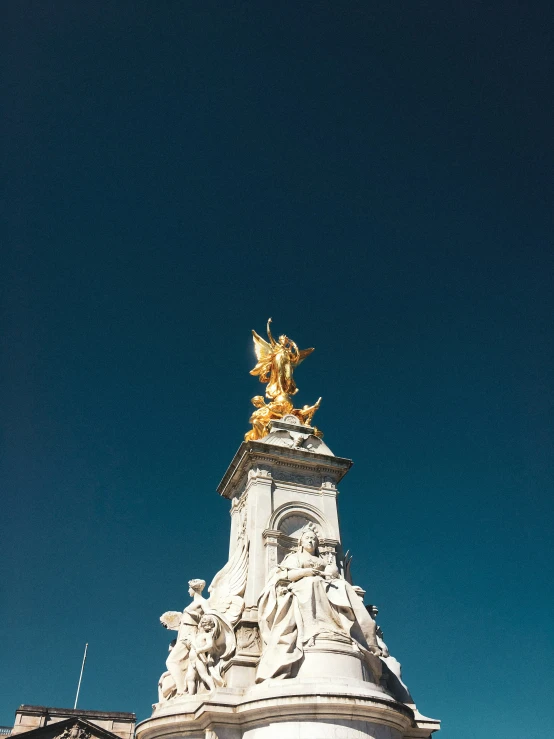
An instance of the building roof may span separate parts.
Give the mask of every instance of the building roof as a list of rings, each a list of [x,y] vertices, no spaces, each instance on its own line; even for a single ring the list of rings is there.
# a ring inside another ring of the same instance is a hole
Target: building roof
[[[74,739],[92,739],[93,737],[97,739],[119,739],[118,735],[99,726],[98,725],[83,718],[75,716],[60,721],[56,721],[37,728],[32,728],[25,732],[25,737],[31,739],[56,739],[63,736],[67,729],[68,731],[65,736],[76,726],[79,731],[74,732],[75,736]],[[101,714],[105,712],[95,712]],[[123,714],[126,715],[135,715],[133,714]]]

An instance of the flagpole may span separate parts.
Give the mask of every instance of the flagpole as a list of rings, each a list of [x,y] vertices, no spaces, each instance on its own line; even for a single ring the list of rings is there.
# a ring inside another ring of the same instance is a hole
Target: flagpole
[[[78,684],[74,707],[75,710],[77,707],[77,703],[79,695],[81,684],[84,668],[86,660],[88,647],[88,643],[86,643],[84,653],[82,665],[79,679]]]

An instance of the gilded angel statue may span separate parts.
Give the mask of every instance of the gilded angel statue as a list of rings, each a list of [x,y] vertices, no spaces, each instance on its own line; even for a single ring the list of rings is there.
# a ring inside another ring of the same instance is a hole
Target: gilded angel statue
[[[297,344],[285,335],[280,335],[278,342],[273,338],[270,328],[271,318],[268,319],[267,326],[268,342],[261,338],[254,330],[252,331],[256,356],[258,361],[256,365],[249,373],[255,376],[259,376],[260,381],[267,384],[266,397],[273,399],[283,395],[291,396],[297,393],[297,388],[293,378],[293,369],[305,359],[314,349],[299,350]]]

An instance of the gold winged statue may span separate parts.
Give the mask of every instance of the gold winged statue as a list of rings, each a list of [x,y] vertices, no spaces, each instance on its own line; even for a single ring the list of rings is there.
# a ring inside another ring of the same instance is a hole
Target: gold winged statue
[[[251,400],[256,409],[250,419],[253,428],[245,436],[245,440],[255,440],[263,438],[268,434],[271,420],[278,419],[291,414],[297,417],[302,425],[310,425],[313,416],[320,405],[321,398],[312,406],[305,405],[302,409],[295,409],[290,397],[298,392],[293,376],[293,369],[301,363],[314,349],[300,350],[295,342],[285,335],[281,335],[277,342],[272,336],[270,326],[272,319],[268,318],[267,327],[268,342],[259,336],[256,331],[252,331],[257,364],[249,373],[258,376],[261,382],[267,385],[265,396],[271,401],[266,404],[262,396],[256,396]],[[315,434],[319,437],[323,436],[319,430],[314,429]]]
[[[255,376],[259,376],[261,383],[267,383],[266,398],[274,399],[283,394],[289,396],[296,394],[298,390],[293,378],[292,370],[314,351],[314,348],[299,350],[297,344],[285,335],[281,335],[277,342],[273,337],[270,329],[271,317],[267,323],[267,331],[269,343],[260,337],[254,330],[252,331],[255,351],[258,362],[249,373]]]

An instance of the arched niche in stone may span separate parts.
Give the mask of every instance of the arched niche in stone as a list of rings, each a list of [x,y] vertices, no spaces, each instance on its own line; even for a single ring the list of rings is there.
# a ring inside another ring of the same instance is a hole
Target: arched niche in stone
[[[282,561],[285,556],[296,549],[301,531],[309,523],[315,526],[318,534],[321,554],[329,556],[330,561],[334,562],[337,550],[338,540],[335,533],[327,520],[320,510],[306,503],[288,503],[275,510],[270,519],[268,529],[263,533],[266,549],[266,577],[270,570]]]

